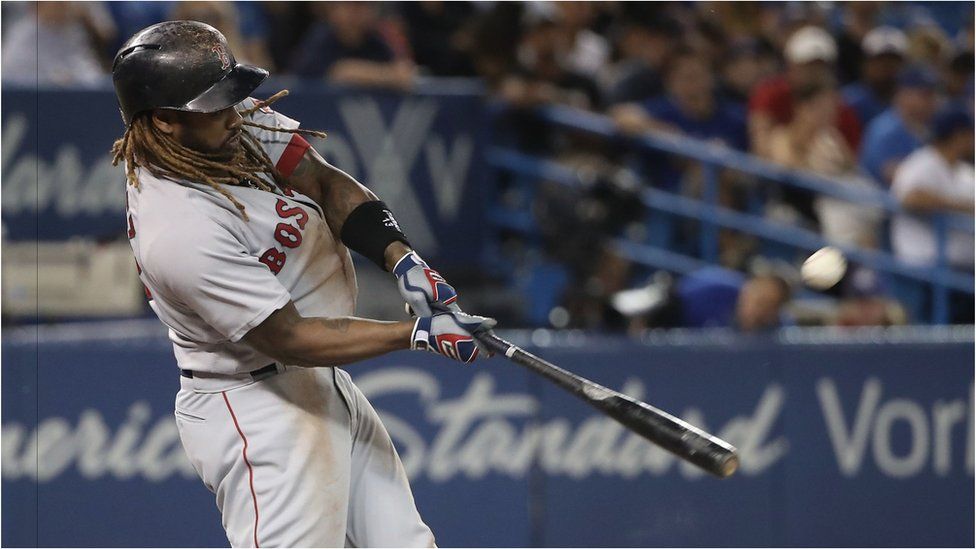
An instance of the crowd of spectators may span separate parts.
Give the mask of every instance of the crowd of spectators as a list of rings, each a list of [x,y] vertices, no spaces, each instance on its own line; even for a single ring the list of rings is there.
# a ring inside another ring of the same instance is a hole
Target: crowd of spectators
[[[492,94],[520,110],[538,105],[561,104],[608,114],[624,133],[669,132],[720,144],[788,167],[815,172],[846,185],[871,187],[889,192],[906,207],[921,212],[973,212],[972,124],[973,106],[973,5],[968,3],[882,2],[249,2],[46,2],[3,4],[3,83],[85,86],[106,82],[112,56],[125,38],[144,26],[166,19],[194,19],[212,24],[225,34],[239,60],[265,66],[275,73],[334,83],[411,91],[425,76],[482,78]],[[767,201],[765,215],[819,231],[836,242],[873,247],[889,246],[904,261],[931,264],[935,245],[915,219],[899,218],[888,224],[881,212],[782,188]],[[675,192],[696,193],[697,167],[680,159],[651,155],[627,158],[585,145],[568,154],[565,145],[535,128],[515,126],[525,132],[523,142],[563,160],[586,163],[577,156],[583,150],[604,165],[631,167],[644,183]],[[750,239],[723,232],[722,264],[741,271],[750,256]],[[949,256],[956,267],[973,272],[972,241],[954,234]],[[720,202],[741,209],[742,176],[722,173]],[[585,268],[580,276],[600,276]]]

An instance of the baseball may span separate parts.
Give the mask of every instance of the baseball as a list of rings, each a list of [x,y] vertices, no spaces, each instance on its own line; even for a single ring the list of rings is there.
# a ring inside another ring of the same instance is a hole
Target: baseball
[[[847,267],[847,262],[842,252],[835,247],[827,246],[813,253],[802,265],[801,273],[804,283],[817,290],[826,290],[837,284],[843,276]]]

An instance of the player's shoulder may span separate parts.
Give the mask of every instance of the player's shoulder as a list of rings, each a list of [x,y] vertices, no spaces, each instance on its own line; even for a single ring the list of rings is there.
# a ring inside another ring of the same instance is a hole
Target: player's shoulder
[[[204,184],[158,178],[144,169],[137,170],[139,186],[129,185],[127,190],[129,210],[134,210],[144,231],[157,231],[167,234],[181,234],[215,222],[228,226],[240,222],[240,217],[234,205],[217,190]]]
[[[263,106],[261,101],[252,97],[249,97],[238,104],[238,110],[242,112],[246,112],[245,118],[255,122],[268,124],[273,123],[280,126],[284,125],[288,127],[296,127],[300,124],[293,119],[268,106]]]
[[[214,199],[201,190],[190,186],[164,181],[164,185],[148,184],[129,191],[140,194],[135,215],[136,246],[144,269],[159,274],[181,269],[194,263],[202,254],[207,255],[207,251],[225,248],[227,243],[240,241],[244,232],[244,222],[229,200],[221,196],[222,201]]]

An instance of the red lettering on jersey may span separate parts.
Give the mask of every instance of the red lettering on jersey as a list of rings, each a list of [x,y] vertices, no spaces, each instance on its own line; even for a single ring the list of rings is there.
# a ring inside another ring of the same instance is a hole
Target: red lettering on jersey
[[[275,229],[275,239],[283,246],[287,248],[296,248],[302,243],[302,235],[300,231],[292,225],[285,223],[278,223]]]
[[[259,261],[264,264],[276,275],[281,271],[286,261],[286,257],[285,253],[273,247],[262,253]]]
[[[287,202],[282,199],[278,199],[276,203],[276,210],[279,216],[284,219],[297,216],[296,222],[297,221],[299,229],[304,230],[305,226],[309,219],[309,215],[303,208],[296,206],[289,206]]]

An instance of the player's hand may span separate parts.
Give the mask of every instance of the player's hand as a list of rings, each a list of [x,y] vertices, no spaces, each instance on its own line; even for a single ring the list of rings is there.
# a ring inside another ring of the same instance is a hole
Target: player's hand
[[[400,259],[393,270],[400,293],[414,314],[420,317],[429,317],[436,313],[449,311],[460,312],[457,302],[457,292],[438,272],[430,268],[415,252],[411,251]]]
[[[466,363],[472,362],[480,356],[490,356],[489,352],[473,335],[489,331],[497,324],[494,319],[457,312],[446,312],[428,316],[422,316],[417,319],[411,337],[411,350],[427,350]]]

